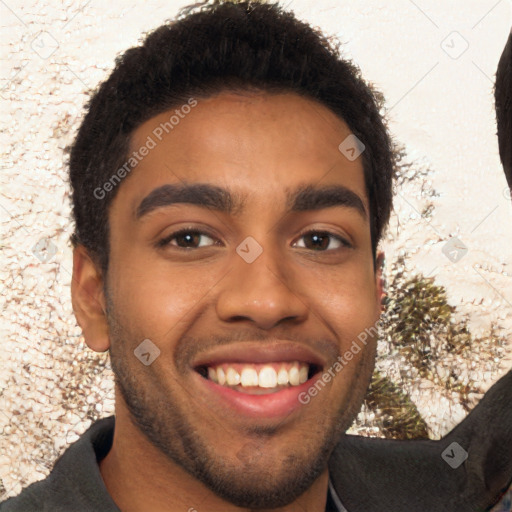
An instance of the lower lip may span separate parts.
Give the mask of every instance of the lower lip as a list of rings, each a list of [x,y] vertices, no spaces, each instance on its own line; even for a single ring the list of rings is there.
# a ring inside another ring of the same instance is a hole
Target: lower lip
[[[208,395],[213,395],[214,403],[235,412],[252,418],[279,419],[288,416],[304,405],[299,400],[299,395],[307,391],[316,381],[321,376],[320,372],[304,383],[298,386],[289,387],[277,392],[259,395],[255,395],[237,391],[227,387],[219,385],[208,379],[206,379],[194,372],[201,385],[206,388],[206,393],[204,393],[205,400],[208,404],[212,402]]]

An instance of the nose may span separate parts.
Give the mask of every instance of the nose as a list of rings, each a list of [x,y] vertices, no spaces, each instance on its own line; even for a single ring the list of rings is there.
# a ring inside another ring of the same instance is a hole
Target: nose
[[[299,274],[297,270],[294,271],[281,255],[265,248],[262,253],[254,262],[248,263],[235,252],[234,261],[230,271],[221,282],[222,288],[218,296],[216,307],[218,317],[225,322],[249,321],[262,329],[269,330],[285,322],[298,323],[302,322],[307,318],[309,309],[306,298],[299,294]]]

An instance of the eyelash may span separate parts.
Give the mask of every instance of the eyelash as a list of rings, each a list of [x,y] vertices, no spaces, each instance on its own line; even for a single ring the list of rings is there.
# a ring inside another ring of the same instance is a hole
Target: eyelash
[[[172,233],[157,242],[157,247],[164,248],[169,245],[172,240],[184,234],[205,235],[215,240],[215,236],[207,231],[191,228],[185,228]],[[336,250],[353,248],[353,245],[344,238],[332,232],[324,230],[310,230],[300,234],[299,239],[305,236],[313,234],[318,234],[322,236],[328,236],[340,242],[342,246],[336,249],[327,249],[323,251],[312,251],[315,252],[326,252]],[[173,246],[179,250],[188,251],[192,249],[200,249],[200,247],[185,248],[177,246]]]
[[[177,231],[162,239],[157,242],[158,247],[164,247],[168,246],[173,239],[183,234],[194,234],[205,235],[213,239],[216,239],[213,235],[206,231],[202,231],[197,229],[191,228],[184,228]],[[184,248],[176,246],[177,250],[189,250],[192,248]]]

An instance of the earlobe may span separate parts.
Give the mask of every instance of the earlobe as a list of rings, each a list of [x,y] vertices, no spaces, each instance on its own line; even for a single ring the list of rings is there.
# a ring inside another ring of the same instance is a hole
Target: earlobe
[[[106,312],[106,304],[103,286],[103,276],[97,265],[93,260],[84,246],[78,245],[73,252],[73,273],[71,287],[72,303],[74,312],[78,323],[82,329],[86,343],[93,351],[102,352],[108,350],[110,345]]]

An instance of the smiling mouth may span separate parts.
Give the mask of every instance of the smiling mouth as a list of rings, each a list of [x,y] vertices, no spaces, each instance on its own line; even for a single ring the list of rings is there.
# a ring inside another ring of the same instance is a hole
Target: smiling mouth
[[[321,371],[321,367],[315,364],[298,361],[259,363],[225,363],[210,365],[202,365],[195,368],[196,372],[204,378],[220,386],[232,389],[240,392],[254,395],[276,393],[285,389],[300,386],[312,378]]]

